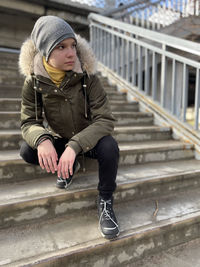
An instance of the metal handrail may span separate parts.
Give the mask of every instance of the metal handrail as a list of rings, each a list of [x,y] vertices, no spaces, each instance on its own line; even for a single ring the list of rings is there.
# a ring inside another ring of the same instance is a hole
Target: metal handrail
[[[9,53],[19,54],[20,52],[20,50],[19,49],[9,48],[4,47],[0,47],[0,52]]]
[[[89,14],[90,23],[91,43],[94,51],[99,61],[131,86],[135,90],[142,93],[146,97],[151,99],[164,109],[172,114],[179,121],[183,122],[190,128],[199,129],[200,84],[200,44],[189,41],[167,35],[145,29],[118,21],[95,14]],[[191,101],[190,105],[193,105],[194,115],[194,126],[189,125],[188,119],[189,101]],[[195,92],[191,99],[191,82],[189,82],[192,78]]]
[[[114,28],[122,32],[133,34],[138,37],[147,39],[151,41],[157,42],[163,45],[169,46],[174,48],[183,51],[196,54],[198,57],[200,54],[200,48],[199,43],[192,42],[187,40],[185,40],[168,35],[160,33],[146,29],[142,29],[139,27],[122,22],[114,20],[110,18],[104,17],[104,16],[91,13],[88,17],[91,23],[90,25],[94,24],[96,22],[100,25],[104,25],[108,27]],[[116,34],[117,36],[117,31]]]

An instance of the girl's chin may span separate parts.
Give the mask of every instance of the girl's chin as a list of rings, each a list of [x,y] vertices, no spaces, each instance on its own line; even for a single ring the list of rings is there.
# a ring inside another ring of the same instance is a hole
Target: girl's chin
[[[65,66],[63,69],[63,71],[69,71],[73,70],[73,66]]]

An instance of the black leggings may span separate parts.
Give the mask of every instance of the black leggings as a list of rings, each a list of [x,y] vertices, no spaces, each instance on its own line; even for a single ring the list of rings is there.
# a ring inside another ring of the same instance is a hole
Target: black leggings
[[[85,156],[92,158],[97,159],[99,164],[99,180],[98,187],[99,193],[103,198],[107,199],[111,197],[116,187],[116,178],[118,166],[119,155],[119,151],[117,143],[112,136],[105,136],[99,140],[97,144],[93,149],[86,153],[85,152]],[[39,165],[37,151],[37,149],[33,149],[24,141],[21,146],[20,152],[20,156],[27,162],[33,164]],[[65,149],[65,145],[67,142],[67,140],[63,138],[55,139],[54,146],[57,152],[59,158],[60,158]]]

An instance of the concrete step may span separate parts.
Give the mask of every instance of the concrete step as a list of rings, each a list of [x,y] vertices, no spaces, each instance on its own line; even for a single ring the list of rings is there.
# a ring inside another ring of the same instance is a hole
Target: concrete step
[[[121,93],[111,92],[112,93],[107,93],[108,99],[111,100],[118,100],[125,101],[126,99],[126,94],[125,93]]]
[[[21,98],[21,96],[22,86],[13,84],[14,85],[8,84],[1,84],[0,87],[0,98]]]
[[[19,77],[19,73],[15,72],[7,71],[7,73],[4,69],[4,73],[1,73],[0,76],[0,88],[3,87],[5,86],[3,85],[10,85],[8,86],[15,85],[22,87],[24,83],[24,78]]]
[[[0,111],[20,111],[21,107],[21,98],[0,98]]]
[[[121,143],[123,142],[127,143],[128,142],[142,141],[153,140],[167,140],[171,139],[171,129],[168,127],[150,126],[130,127],[132,126],[128,127],[115,127],[114,132],[114,136],[117,141]],[[0,139],[1,141],[0,146],[0,150],[20,149],[19,148],[22,141],[21,132],[20,130],[1,130],[0,133]]]
[[[163,196],[147,199],[137,201],[133,200],[114,204],[114,208],[117,216],[121,231],[119,237],[111,242],[102,238],[98,229],[98,219],[96,209],[90,209],[77,212],[72,216],[66,213],[66,215],[36,223],[0,230],[0,244],[1,248],[0,253],[1,265],[10,266],[78,266],[127,266],[146,255],[154,253],[191,240],[199,236],[200,216],[200,192],[198,187],[196,190],[187,190],[167,196]],[[94,194],[93,200],[94,202],[96,197]]]
[[[20,129],[20,112],[14,111],[10,111],[8,112],[4,111],[0,111],[0,128],[1,130],[6,129]]]
[[[145,112],[141,112],[123,111],[125,112],[114,111],[113,114],[116,119],[117,119],[116,124],[116,126],[126,126],[131,125],[129,126],[146,125],[152,125],[153,123],[153,114],[151,113]],[[4,111],[0,111],[0,129],[20,129],[20,112],[14,111],[8,111],[10,112]]]
[[[153,141],[133,142],[130,144],[122,144],[118,147],[120,147],[120,159],[119,161],[121,165],[143,164],[149,162],[161,162],[170,160],[185,159],[190,159],[194,157],[193,145],[174,140],[170,140],[164,141],[166,140],[162,141]]]
[[[158,251],[160,252],[153,254],[155,255],[149,255],[133,263],[131,263],[131,267],[167,267],[171,266],[172,267],[198,267],[200,266],[199,261],[199,256],[200,238],[195,238],[195,239],[182,244],[179,244],[164,251]]]
[[[184,143],[177,141],[172,141],[169,140],[165,141],[155,141],[137,142],[129,144],[119,144],[120,152],[120,157],[119,164],[122,166],[133,166],[137,164],[144,164],[150,162],[164,162],[172,160],[191,159],[194,158],[193,146],[189,144]],[[16,181],[30,179],[37,177],[49,176],[37,166],[27,164],[20,158],[18,150],[11,150],[9,151],[1,151],[0,158],[0,183],[8,183],[14,179]],[[97,164],[96,160],[85,158],[84,165],[87,171],[93,171],[97,170]],[[81,170],[83,169],[83,165],[82,156],[79,159],[81,166]]]
[[[0,141],[1,139],[0,146],[0,151],[3,150],[19,149],[22,142],[21,130],[1,130],[0,133]]]
[[[136,127],[132,126],[127,127],[123,126],[124,127],[115,127],[114,134],[115,139],[119,142],[121,143],[124,142],[136,142],[140,141],[157,140],[168,140],[172,138],[171,134],[171,130],[169,127],[151,126],[140,126]]]
[[[120,111],[114,111],[113,114],[116,119],[117,119],[116,126],[138,126],[153,125],[153,114],[148,112],[140,112],[124,111],[118,112]]]
[[[119,112],[123,110],[123,111],[127,111],[138,112],[139,110],[139,103],[136,101],[131,102],[123,101],[117,101],[113,100],[115,101],[109,101],[111,108],[112,112],[117,111]]]
[[[71,215],[74,213],[94,208],[95,204],[93,200],[97,192],[96,188],[98,183],[97,173],[89,173],[85,174],[79,173],[74,176],[73,182],[68,190],[62,190],[55,187],[56,175],[52,175],[38,179],[29,180],[7,184],[2,184],[0,188],[0,228],[4,228],[12,226],[63,215],[66,214]],[[115,203],[120,203],[131,200],[139,200],[167,195],[187,189],[193,189],[200,186],[200,169],[198,160],[190,160],[186,161],[182,161],[166,162],[165,166],[155,163],[144,164],[143,167],[137,165],[134,167],[120,167],[118,171],[117,182],[118,186],[115,195]]]

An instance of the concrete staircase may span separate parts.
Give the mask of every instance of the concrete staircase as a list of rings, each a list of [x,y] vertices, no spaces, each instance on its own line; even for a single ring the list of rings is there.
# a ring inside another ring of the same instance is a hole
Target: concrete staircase
[[[1,53],[0,58],[2,63],[0,69],[0,194],[0,266],[85,266],[89,267],[114,266],[129,266],[144,257],[199,237],[200,217],[200,163],[195,159],[193,145],[172,138],[171,128],[154,125],[154,119],[152,114],[140,111],[139,102],[127,103],[125,94],[120,94],[114,86],[110,86],[106,78],[100,78],[108,94],[114,115],[118,120],[113,134],[119,143],[120,151],[120,165],[117,178],[118,186],[115,195],[115,210],[120,225],[121,235],[114,241],[105,240],[101,235],[98,229],[98,219],[96,205],[97,192],[96,187],[98,181],[97,174],[97,163],[93,160],[86,160],[86,172],[80,171],[74,178],[73,184],[67,191],[57,189],[55,185],[56,177],[45,173],[38,167],[26,164],[19,157],[19,147],[21,142],[20,125],[20,95],[22,80],[17,71],[17,55]]]

